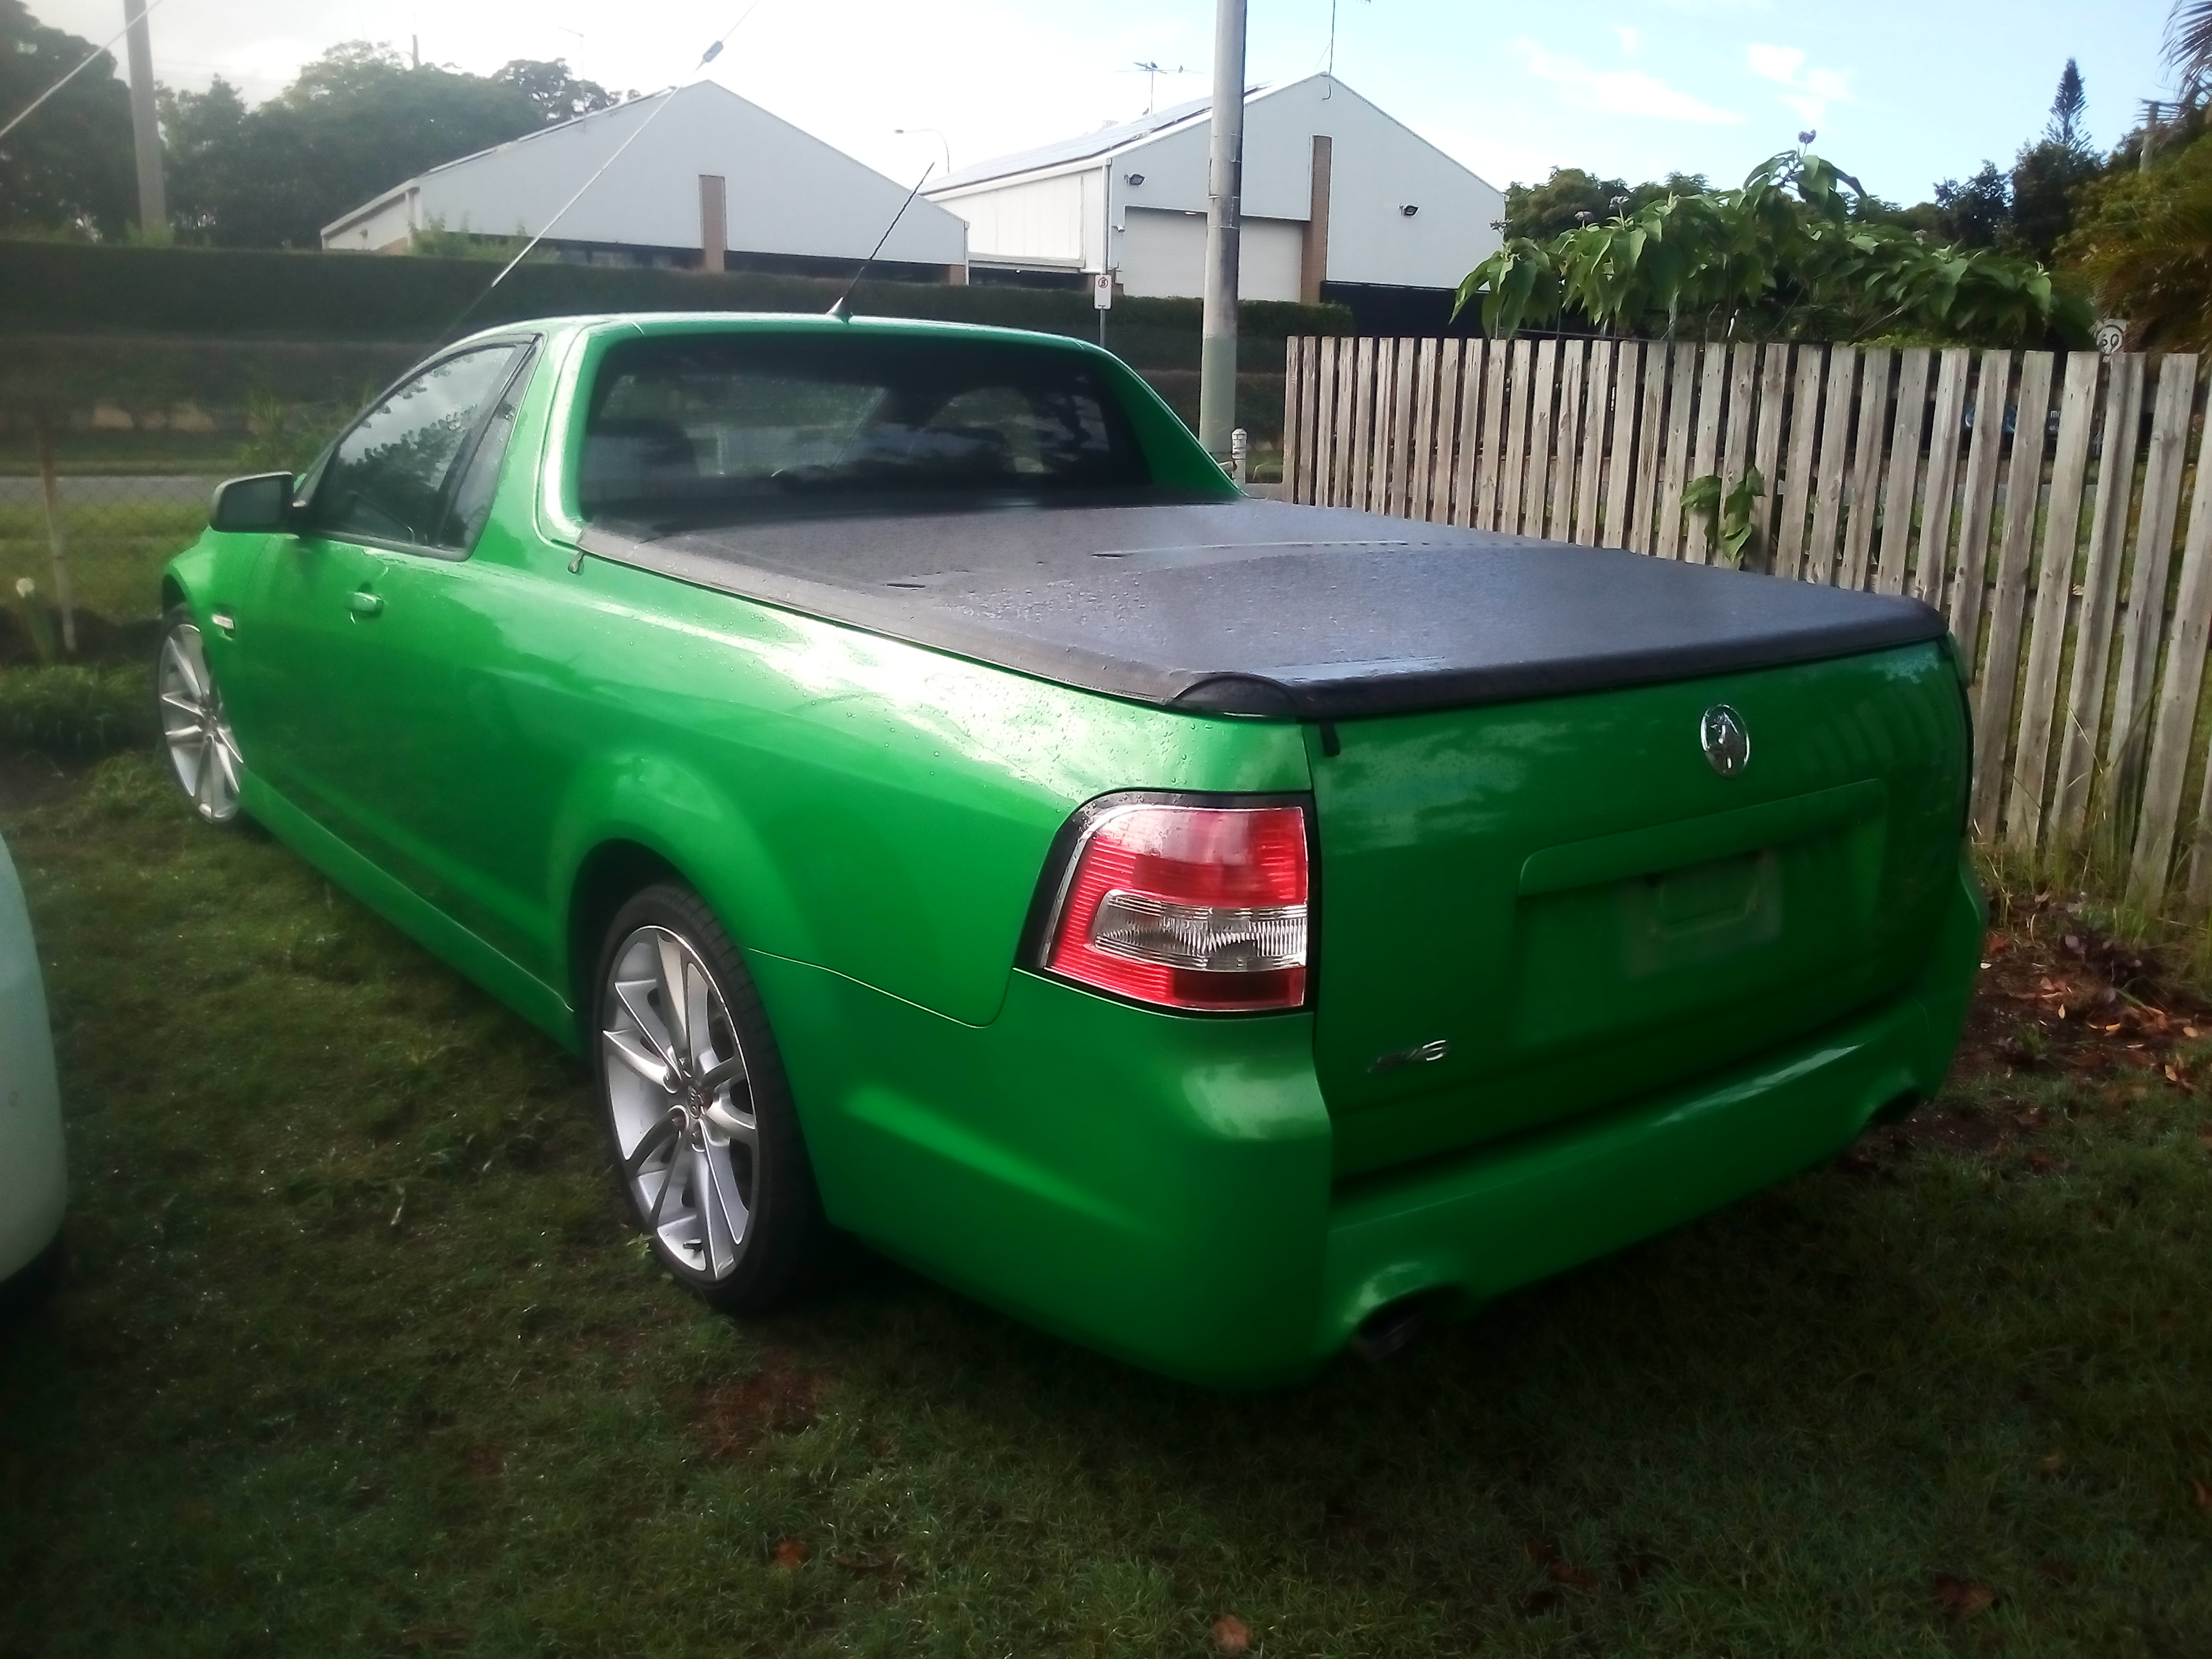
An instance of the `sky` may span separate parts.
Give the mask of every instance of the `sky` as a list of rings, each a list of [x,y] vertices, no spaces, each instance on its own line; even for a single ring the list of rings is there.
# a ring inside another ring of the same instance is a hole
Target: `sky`
[[[1865,0],[1817,6],[1794,0],[1553,0],[1541,6],[1476,6],[1451,0],[1249,0],[1248,82],[1279,83],[1326,69],[1495,185],[1538,181],[1559,165],[1637,181],[1680,170],[1729,185],[1809,128],[1817,150],[1883,197],[1910,204],[1992,158],[2003,164],[2042,128],[2065,59],[2077,58],[2088,91],[2087,129],[2103,148],[2132,125],[2140,100],[2166,91],[2159,50],[2166,8],[2154,0]],[[577,73],[617,88],[648,89],[690,80],[706,45],[737,25],[709,76],[884,172],[910,180],[932,161],[959,167],[1090,131],[1207,91],[1214,9],[1197,0],[161,0],[150,21],[157,78],[195,89],[221,74],[256,102],[278,93],[302,64],[338,41],[368,39],[478,74],[514,58],[565,58]],[[121,0],[28,0],[34,15],[98,43],[121,27]]]

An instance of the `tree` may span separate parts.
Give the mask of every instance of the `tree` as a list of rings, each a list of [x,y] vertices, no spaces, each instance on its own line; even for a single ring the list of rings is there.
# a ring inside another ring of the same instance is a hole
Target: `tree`
[[[2011,223],[2012,200],[2009,178],[1990,161],[1985,161],[1982,168],[1966,181],[1945,180],[1936,186],[1936,228],[1942,240],[1969,248],[1994,247]]]
[[[2212,0],[2177,0],[2169,15],[2166,47],[2166,59],[2184,85],[2212,77]]]
[[[2069,148],[2055,139],[2048,138],[2022,149],[2010,174],[2011,209],[1996,245],[2044,263],[2052,259],[2057,245],[2074,223],[2077,191],[2102,172],[2099,161],[2084,149]]]
[[[1852,340],[1905,335],[1933,341],[2008,345],[2087,336],[2091,319],[2080,301],[2057,292],[2042,265],[1993,251],[1931,245],[1905,228],[1854,216],[1863,188],[1816,155],[1787,150],[1760,164],[1737,190],[1669,195],[1635,213],[1565,232],[1546,242],[1516,238],[1469,273],[1459,289],[1460,307],[1480,299],[1486,332],[1509,337],[1526,323],[1573,314],[1588,326],[1652,335],[1688,331],[1705,338]]]
[[[479,77],[432,65],[411,68],[385,46],[350,41],[307,65],[283,94],[258,108],[246,110],[234,88],[218,81],[205,94],[176,94],[165,98],[171,150],[171,198],[179,228],[189,238],[224,246],[319,246],[320,227],[413,174],[538,130],[550,118],[545,100],[610,97],[602,88],[567,76],[566,64],[522,64],[515,78]],[[497,234],[513,226],[469,227]]]
[[[1542,240],[1584,224],[1634,212],[1670,193],[1691,194],[1708,188],[1704,176],[1670,173],[1665,181],[1631,186],[1620,179],[1600,179],[1581,168],[1554,168],[1545,182],[1537,185],[1512,185],[1507,189],[1504,235]]]
[[[111,56],[104,53],[0,143],[0,233],[47,232],[106,238],[121,236],[136,214],[135,175],[128,94]],[[0,0],[0,124],[11,119],[94,52],[93,43],[37,21],[21,0]]]
[[[2065,64],[2054,99],[2046,132],[2047,139],[2069,150],[2086,153],[2089,146],[2079,123],[2086,107],[2086,93],[2075,59],[2069,58]]]
[[[613,106],[638,96],[634,90],[616,94],[597,82],[573,76],[564,58],[548,61],[515,59],[507,63],[489,77],[494,82],[520,90],[539,111],[545,125],[555,125]]]
[[[2159,151],[2148,169],[2118,170],[2084,189],[2076,227],[2060,244],[2061,258],[2092,286],[2100,312],[2129,319],[2132,344],[2140,349],[2212,349],[2212,136],[2201,135],[2184,146]]]

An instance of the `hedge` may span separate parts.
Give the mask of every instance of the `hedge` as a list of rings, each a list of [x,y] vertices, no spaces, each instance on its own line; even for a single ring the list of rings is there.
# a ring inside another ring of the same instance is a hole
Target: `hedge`
[[[143,334],[434,343],[466,314],[466,329],[527,318],[618,311],[729,310],[823,312],[844,286],[828,278],[527,263],[471,309],[495,270],[485,261],[354,254],[0,241],[0,331],[19,335]],[[864,313],[992,324],[1092,337],[1097,323],[1087,292],[872,281],[860,285],[853,307]],[[1196,367],[1201,307],[1198,300],[1123,299],[1110,314],[1111,344],[1130,362],[1154,367]],[[1247,369],[1281,369],[1281,340],[1292,334],[1350,332],[1352,314],[1341,306],[1250,301],[1239,307]]]

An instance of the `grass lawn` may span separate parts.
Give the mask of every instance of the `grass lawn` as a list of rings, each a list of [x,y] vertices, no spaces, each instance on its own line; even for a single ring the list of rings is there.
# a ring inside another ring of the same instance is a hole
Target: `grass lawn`
[[[95,500],[66,507],[63,515],[74,599],[79,609],[114,622],[139,621],[159,616],[161,571],[169,559],[197,540],[208,522],[205,496],[149,484],[146,489],[155,499]],[[16,605],[16,580],[27,576],[36,583],[40,598],[51,604],[56,593],[43,512],[38,506],[0,504],[0,605]]]
[[[20,753],[0,766],[1,816],[42,935],[73,1139],[72,1272],[51,1304],[0,1333],[0,1651],[10,1654],[1202,1654],[1239,1648],[1267,1655],[2206,1655],[2212,1646],[2212,1125],[2193,1068],[2212,1074],[2212,1017],[2047,909],[2014,917],[1953,1093],[1836,1165],[1486,1310],[1376,1369],[1349,1364],[1303,1389],[1237,1397],[1190,1391],[1092,1357],[866,1257],[805,1309],[763,1322],[714,1316],[670,1287],[623,1231],[579,1066],[264,839],[189,823],[148,758],[126,755],[69,775]]]

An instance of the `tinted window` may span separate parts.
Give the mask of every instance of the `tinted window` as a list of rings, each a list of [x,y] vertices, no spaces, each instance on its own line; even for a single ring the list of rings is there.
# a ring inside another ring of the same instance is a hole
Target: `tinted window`
[[[439,544],[464,551],[472,547],[489,517],[504,453],[511,434],[527,375],[520,375],[507,382],[453,490]]]
[[[699,336],[628,341],[609,350],[596,380],[587,420],[580,493],[586,516],[668,526],[808,513],[885,510],[979,499],[1094,501],[1151,494],[1152,473],[1115,396],[1091,364],[1073,352],[1008,343],[817,334],[794,336]]]
[[[456,545],[447,520],[447,487],[455,465],[493,394],[502,386],[517,348],[500,345],[447,359],[403,385],[363,417],[337,446],[317,485],[313,515],[313,528],[323,533],[430,546]]]

